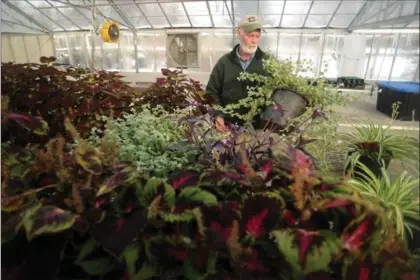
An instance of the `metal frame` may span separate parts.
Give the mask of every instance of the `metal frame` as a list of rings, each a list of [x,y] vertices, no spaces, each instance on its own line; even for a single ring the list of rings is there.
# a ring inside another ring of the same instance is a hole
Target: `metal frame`
[[[39,27],[47,32],[51,32],[51,30],[47,28],[37,21],[19,9],[14,5],[7,0],[2,0],[2,3],[4,3],[10,8],[19,14]]]
[[[348,28],[352,31],[356,29],[370,29],[379,27],[384,26],[399,24],[406,23],[410,23],[415,20],[419,18],[420,14],[414,14],[416,15],[404,16],[391,19],[364,24],[359,25]]]
[[[309,8],[307,13],[305,17],[305,19],[302,25],[302,28],[304,28],[306,24],[308,18],[310,14],[312,8],[314,4],[314,0],[312,0],[312,1]]]
[[[186,8],[184,2],[182,2],[182,6],[187,17],[188,21],[190,25],[190,27],[193,27],[190,17]],[[208,2],[206,1],[207,2],[207,6],[209,10],[210,10]],[[213,21],[212,19],[212,24],[214,27]]]
[[[57,12],[68,20],[74,25],[80,29],[82,29],[79,25],[68,17],[58,9],[49,2],[51,1],[46,0],[46,4],[47,2],[51,7],[55,7],[54,8]],[[40,12],[42,11],[37,10]],[[28,0],[27,2],[29,3]]]
[[[391,66],[390,72],[388,78],[388,80],[391,80],[392,75],[394,68],[394,66],[396,58],[398,52],[398,48],[400,43],[401,37],[401,33],[399,33],[395,44],[395,50],[392,61]]]
[[[69,31],[65,28],[60,24],[56,21],[54,20],[47,14],[37,8],[30,2],[26,0],[24,1],[31,6],[36,10],[46,17],[48,19],[54,23],[59,27],[65,31]],[[53,8],[55,8],[54,6]]]

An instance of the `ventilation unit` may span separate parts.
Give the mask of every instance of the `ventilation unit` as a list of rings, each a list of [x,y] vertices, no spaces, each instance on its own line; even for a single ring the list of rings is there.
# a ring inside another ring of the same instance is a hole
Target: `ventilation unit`
[[[167,54],[167,68],[199,68],[198,39],[198,33],[178,33],[176,34],[167,34],[166,46]]]

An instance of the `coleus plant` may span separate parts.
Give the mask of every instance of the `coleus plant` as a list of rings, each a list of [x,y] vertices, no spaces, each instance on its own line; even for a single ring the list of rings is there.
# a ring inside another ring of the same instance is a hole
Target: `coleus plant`
[[[156,82],[152,84],[149,88],[142,92],[140,99],[139,104],[149,104],[153,107],[159,105],[169,112],[174,112],[174,110],[193,106],[197,113],[205,113],[205,109],[202,105],[207,104],[211,104],[211,97],[205,94],[205,92],[200,82],[188,77],[180,70],[171,70],[164,68],[161,71],[163,77],[157,78]]]
[[[410,256],[379,207],[339,184],[327,184],[313,172],[313,162],[307,154],[283,142],[276,156],[250,161],[244,150],[238,150],[237,162],[198,171],[192,169],[180,171],[165,179],[140,177],[127,163],[115,161],[115,149],[105,144],[97,148],[87,145],[67,121],[67,129],[81,144],[73,151],[68,151],[63,138],[55,138],[44,148],[32,150],[7,150],[7,159],[3,164],[7,168],[12,157],[21,159],[25,152],[33,156],[22,162],[21,171],[12,176],[2,176],[2,250],[8,257],[2,265],[2,274],[10,279],[75,279],[103,277],[101,279],[371,279],[397,279],[413,269],[410,265]]]
[[[31,138],[19,137],[20,144],[35,143],[45,144],[51,139],[59,135],[69,139],[64,126],[64,120],[67,116],[76,127],[83,138],[93,125],[100,126],[104,124],[97,118],[102,115],[118,117],[123,111],[128,111],[138,94],[128,83],[121,80],[122,76],[114,72],[100,71],[91,72],[87,69],[63,68],[50,65],[49,60],[42,59],[46,64],[29,63],[25,64],[2,63],[1,73],[2,77],[1,86],[2,101],[7,101],[7,112],[29,114],[40,117],[49,123],[49,131],[47,135],[39,136],[35,135]],[[12,137],[17,134],[8,128],[8,135],[2,135],[14,141]]]

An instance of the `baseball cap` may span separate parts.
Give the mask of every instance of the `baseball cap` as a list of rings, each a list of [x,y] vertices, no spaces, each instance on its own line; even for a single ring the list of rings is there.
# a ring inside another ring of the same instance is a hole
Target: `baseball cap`
[[[262,24],[258,16],[254,15],[246,15],[242,20],[239,25],[239,28],[244,28],[242,29],[246,32],[250,32],[254,31],[258,29],[262,29]]]

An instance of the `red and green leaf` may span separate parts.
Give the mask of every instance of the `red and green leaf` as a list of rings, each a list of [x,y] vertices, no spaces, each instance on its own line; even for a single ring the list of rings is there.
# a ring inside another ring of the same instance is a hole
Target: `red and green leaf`
[[[196,186],[200,179],[200,173],[196,171],[188,170],[187,171],[183,171],[174,173],[168,178],[168,183],[175,189],[179,189],[185,187],[192,186]]]
[[[45,234],[51,233],[55,233],[63,231],[68,229],[75,223],[77,216],[70,212],[53,206],[43,206],[33,212],[29,213],[24,219],[23,224],[27,234],[28,240],[32,240],[34,237]]]

